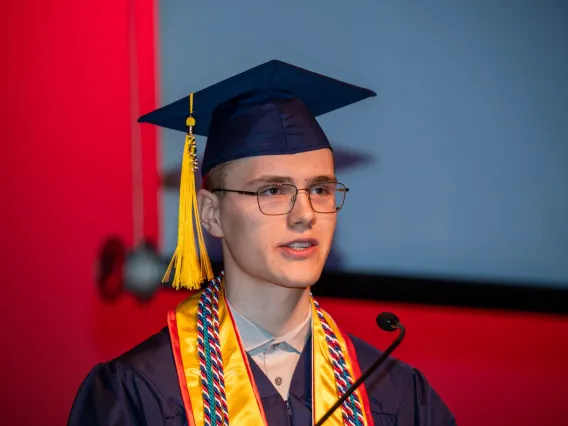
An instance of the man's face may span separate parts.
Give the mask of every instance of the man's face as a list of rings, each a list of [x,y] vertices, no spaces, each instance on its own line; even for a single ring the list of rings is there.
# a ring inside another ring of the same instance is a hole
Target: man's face
[[[223,240],[225,262],[230,262],[244,274],[256,279],[287,287],[306,287],[315,283],[319,278],[330,250],[336,223],[337,213],[316,213],[311,207],[307,191],[300,191],[291,213],[272,216],[264,214],[260,211],[256,196],[227,193],[220,199],[218,214]],[[256,191],[267,184],[287,182],[295,184],[299,189],[308,188],[311,183],[327,180],[335,180],[333,159],[331,151],[326,149],[295,154],[253,157],[235,161],[227,170],[224,188],[236,190]]]

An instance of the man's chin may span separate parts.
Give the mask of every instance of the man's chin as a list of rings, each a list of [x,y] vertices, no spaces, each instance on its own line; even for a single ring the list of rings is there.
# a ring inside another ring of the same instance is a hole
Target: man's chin
[[[277,279],[277,284],[287,288],[304,289],[310,287],[316,283],[319,279],[321,275],[321,270],[308,273],[300,273],[294,274],[286,273],[280,276],[278,280]]]

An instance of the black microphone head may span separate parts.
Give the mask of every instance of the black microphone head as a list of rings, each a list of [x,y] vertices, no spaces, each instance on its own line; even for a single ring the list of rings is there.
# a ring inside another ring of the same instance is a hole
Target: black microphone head
[[[395,331],[399,322],[398,318],[395,314],[388,312],[382,312],[377,316],[376,321],[377,325],[382,329],[389,332]]]

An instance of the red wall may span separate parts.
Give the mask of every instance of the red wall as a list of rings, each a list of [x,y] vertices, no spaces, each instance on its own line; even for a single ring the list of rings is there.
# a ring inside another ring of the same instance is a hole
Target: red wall
[[[132,124],[129,54],[129,6],[127,0],[100,0],[93,2],[70,0],[10,2],[3,6],[1,33],[3,42],[1,115],[3,136],[0,146],[1,199],[0,220],[2,293],[0,300],[2,397],[0,401],[0,424],[20,425],[63,425],[79,382],[95,362],[114,355],[162,324],[164,308],[172,294],[163,295],[151,306],[142,306],[125,297],[112,306],[104,305],[97,297],[94,280],[96,252],[106,235],[117,234],[130,243],[132,236],[132,189],[130,140]],[[155,86],[154,5],[152,0],[136,0],[135,14],[140,86],[140,109],[149,110],[155,106]],[[142,134],[144,147],[146,231],[149,236],[157,235],[157,190],[155,132],[147,125]]]
[[[0,155],[1,190],[0,229],[2,241],[0,262],[3,290],[0,300],[2,397],[0,404],[2,424],[40,424],[44,426],[64,424],[78,385],[94,363],[117,355],[164,325],[164,313],[184,296],[179,293],[163,292],[148,306],[124,296],[111,305],[99,301],[94,284],[94,267],[98,248],[105,237],[115,233],[132,243],[132,179],[130,142],[132,127],[130,72],[129,2],[125,0],[86,2],[55,0],[10,2],[4,9],[0,29],[5,48],[3,57],[1,118],[4,135]],[[568,318],[562,317],[330,300],[321,301],[344,327],[382,348],[387,346],[391,337],[374,326],[375,315],[382,310],[395,311],[408,326],[407,337],[395,354],[422,369],[459,418],[460,425],[560,425],[563,413],[563,385],[568,382]],[[154,37],[155,6],[152,0],[136,0],[134,12],[136,30],[140,112],[151,110],[156,104],[155,75],[156,52]],[[155,237],[158,233],[155,131],[147,125],[141,129],[144,148],[146,236]]]

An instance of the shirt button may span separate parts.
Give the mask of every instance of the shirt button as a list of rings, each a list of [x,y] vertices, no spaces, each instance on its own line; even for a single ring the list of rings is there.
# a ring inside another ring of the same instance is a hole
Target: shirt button
[[[277,386],[280,386],[282,383],[282,378],[280,377],[276,377],[275,382]]]

